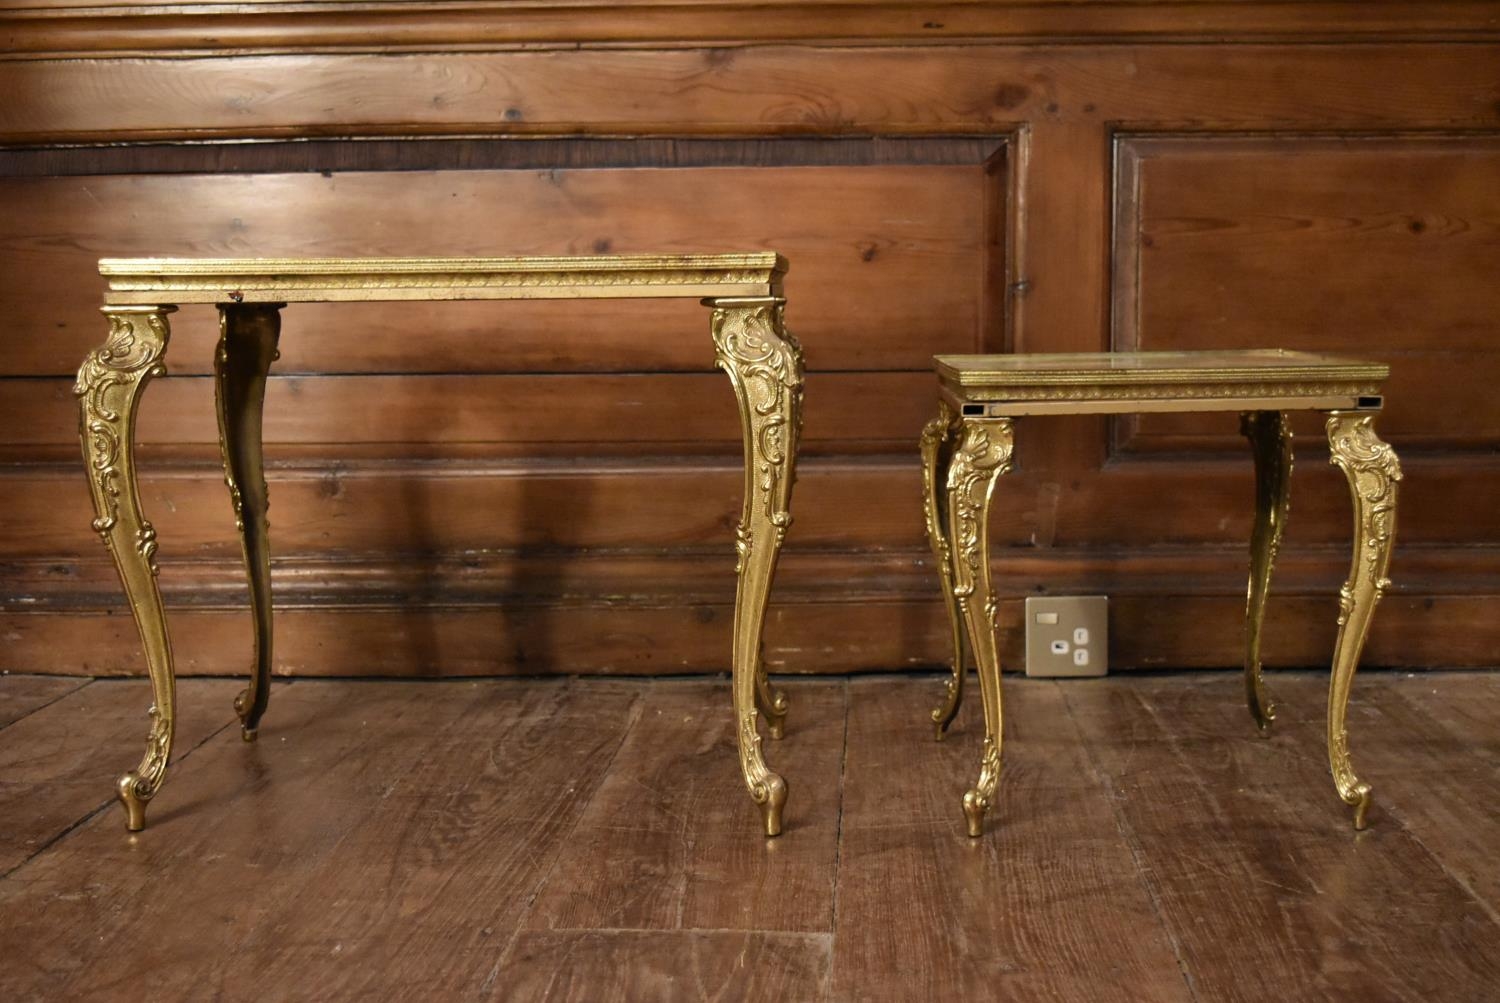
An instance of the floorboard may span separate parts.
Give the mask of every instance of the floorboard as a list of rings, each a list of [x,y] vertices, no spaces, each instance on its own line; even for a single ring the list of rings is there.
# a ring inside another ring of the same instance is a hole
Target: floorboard
[[[0,730],[0,820],[0,875],[17,867],[57,837],[102,808],[123,831],[123,809],[116,809],[115,784],[119,776],[139,763],[146,746],[151,687],[143,680],[88,682]],[[178,718],[174,755],[184,758],[209,737],[237,720],[231,702],[243,683],[231,680],[185,679],[177,686]],[[152,812],[170,811],[176,794],[168,786]]]
[[[1496,820],[1500,815],[1500,675],[1470,673],[1462,675],[1368,674],[1357,680],[1351,716],[1351,735],[1357,767],[1367,771],[1379,807],[1394,817],[1433,854],[1447,872],[1488,907],[1491,916],[1500,922],[1500,852]]]
[[[1363,834],[1352,831],[1351,813],[1334,795],[1324,745],[1325,679],[1312,673],[1278,678],[1273,688],[1280,704],[1273,738],[1258,738],[1245,710],[1239,681],[1230,676],[1145,677],[1126,687],[1112,680],[1079,682],[1068,687],[1069,705],[1085,733],[1091,754],[1110,782],[1125,825],[1179,952],[1195,995],[1204,1000],[1484,999],[1500,978],[1500,927],[1399,822],[1384,814]],[[1356,726],[1352,742],[1357,749],[1372,743]]]
[[[1280,707],[1272,738],[1256,737],[1236,673],[1150,674],[1094,680],[1006,680],[1004,771],[988,834],[967,838],[958,803],[977,773],[980,732],[976,691],[946,742],[934,742],[928,713],[942,686],[936,675],[896,675],[792,681],[787,737],[764,748],[792,787],[783,837],[765,841],[739,775],[726,679],[301,680],[278,685],[258,743],[242,743],[229,705],[238,680],[184,680],[178,756],[144,833],[126,833],[110,784],[140,753],[148,688],[142,680],[55,685],[36,676],[0,677],[0,819],[0,1000],[159,1000],[372,999],[905,1001],[950,998],[1059,1001],[1492,1000],[1500,980],[1500,815],[1500,673],[1362,673],[1349,722],[1355,768],[1376,790],[1370,830],[1356,834],[1333,789],[1324,750],[1325,675],[1275,671],[1269,681]]]
[[[791,773],[783,837],[769,844],[759,829],[759,811],[746,795],[736,756],[736,739],[727,680],[694,681],[660,680],[643,690],[644,706],[611,771],[565,847],[525,924],[532,929],[755,929],[767,931],[828,933],[831,924],[842,762],[845,685],[841,682],[787,684],[790,707],[784,740],[762,740],[769,765]]]
[[[5,727],[89,683],[88,678],[14,674],[0,674],[0,730]]]
[[[930,679],[862,679],[852,686],[838,924],[835,930],[834,998],[841,1001],[939,999],[1178,1001],[1189,998],[1166,935],[1134,867],[1100,784],[1083,761],[1082,746],[1056,683],[1034,681],[1006,688],[1006,738],[1001,793],[984,839],[967,838],[961,807],[962,794],[977,778],[982,728],[977,688],[944,742],[935,741],[929,711],[940,691]]]
[[[520,935],[506,967],[488,987],[488,999],[568,1001],[579,1003],[672,1003],[692,1001],[810,1001],[824,980],[829,961],[829,936],[741,931],[600,931],[528,931]]]

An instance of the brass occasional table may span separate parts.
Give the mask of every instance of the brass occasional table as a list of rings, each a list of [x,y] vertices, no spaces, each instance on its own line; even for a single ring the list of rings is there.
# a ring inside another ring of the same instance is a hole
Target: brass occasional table
[[[952,627],[954,661],[944,703],[931,713],[941,739],[962,699],[966,660],[965,633],[980,679],[985,725],[979,780],[962,798],[969,835],[980,836],[999,781],[1001,740],[1001,676],[995,637],[996,605],[988,562],[987,516],[995,482],[1012,466],[1015,419],[1027,416],[1238,410],[1256,462],[1257,510],[1252,537],[1247,611],[1245,680],[1250,711],[1263,734],[1274,716],[1261,682],[1260,635],[1272,567],[1287,516],[1292,455],[1288,410],[1324,411],[1332,461],[1348,478],[1354,509],[1354,553],[1350,575],[1341,590],[1327,717],[1328,758],[1338,793],[1354,810],[1354,827],[1364,828],[1371,787],[1357,779],[1349,760],[1345,720],[1350,689],[1375,606],[1389,583],[1386,576],[1394,534],[1400,467],[1394,450],[1375,435],[1387,365],[1290,351],[1255,351],[943,356],[934,359],[940,386],[939,413],[922,434],[927,531],[939,568]]]
[[[788,263],[774,252],[748,254],[584,257],[348,259],[103,259],[99,269],[109,283],[103,308],[110,327],[106,342],[87,357],[77,376],[81,437],[96,514],[93,526],[113,556],[143,642],[154,698],[145,758],[117,782],[130,831],[143,829],[147,803],[160,791],[171,752],[175,722],[175,678],[169,637],[157,581],[157,534],[141,510],[133,451],[135,417],[142,393],[152,378],[164,374],[170,315],[181,304],[217,304],[222,332],[215,358],[217,408],[226,481],[243,544],[254,624],[254,665],[247,688],[234,701],[246,740],[253,740],[268,702],[272,644],[267,508],[261,438],[264,391],[269,367],[277,355],[281,308],[289,303],[324,302],[698,297],[709,309],[716,364],[726,372],[737,397],[743,432],[746,495],[736,537],[738,579],[732,645],[733,699],[742,775],[770,837],[779,834],[787,786],[763,761],[756,709],[779,738],[787,707],[784,695],[769,686],[761,656],[761,634],[769,589],[790,516],[789,505],[801,419],[803,368],[800,346],[784,327],[782,283]]]

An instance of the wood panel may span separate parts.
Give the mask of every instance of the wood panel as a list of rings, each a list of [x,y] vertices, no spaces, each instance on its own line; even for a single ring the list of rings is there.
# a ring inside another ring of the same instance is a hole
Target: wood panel
[[[315,455],[441,456],[445,450],[474,447],[466,452],[556,454],[583,460],[600,452],[660,454],[688,450],[740,456],[741,431],[732,388],[722,373],[612,375],[445,375],[411,374],[272,377],[267,388],[264,440],[269,458]],[[813,373],[806,379],[805,438],[808,454],[910,451],[936,406],[928,373]],[[72,461],[77,451],[77,401],[70,378],[37,378],[13,382],[5,391],[15,420],[0,430],[0,456]],[[142,402],[137,440],[141,447],[213,447],[171,450],[211,459],[217,447],[213,380],[204,376],[158,380]]]
[[[969,165],[765,166],[643,169],[379,171],[287,174],[16,177],[0,180],[0,300],[6,301],[17,352],[4,360],[8,375],[68,375],[104,335],[96,307],[102,288],[96,260],[104,256],[353,256],[578,254],[776,250],[793,262],[788,279],[789,315],[815,369],[924,369],[934,351],[970,351],[980,346],[975,292],[981,276],[987,178],[981,161]],[[449,304],[298,306],[286,310],[280,372],[526,372],[707,370],[713,366],[705,311],[694,302]],[[208,372],[217,325],[213,310],[200,307],[174,318],[178,345],[172,355],[178,372]]]
[[[771,45],[738,49],[620,49],[456,53],[439,61],[425,56],[299,54],[195,59],[49,59],[0,62],[0,91],[18,96],[0,109],[0,141],[22,144],[123,140],[424,135],[855,135],[1007,130],[1022,124],[1091,123],[1101,128],[1107,123],[1256,128],[1494,128],[1500,119],[1494,96],[1496,44],[1348,44],[1344,45],[1001,46],[834,48]]]
[[[312,47],[328,50],[463,50],[477,46],[573,46],[592,43],[674,45],[709,42],[735,44],[784,40],[931,43],[999,37],[1026,41],[1223,39],[1338,41],[1400,37],[1470,40],[1496,36],[1492,11],[1484,2],[1445,0],[1386,0],[1352,19],[1341,0],[1298,0],[1290,3],[1198,0],[1190,5],[1165,5],[1155,0],[1116,0],[1084,4],[1060,0],[982,0],[959,3],[913,3],[890,0],[754,0],[712,0],[685,5],[661,0],[628,0],[622,3],[541,2],[520,7],[493,0],[456,5],[418,2],[377,4],[355,9],[327,0],[286,8],[272,0],[233,5],[189,1],[143,14],[132,0],[32,0],[28,16],[7,23],[7,45],[16,53],[196,51],[276,51]]]
[[[1492,450],[1500,436],[1500,409],[1492,390],[1500,375],[1494,350],[1494,318],[1500,315],[1500,285],[1492,281],[1500,242],[1500,135],[1459,137],[1125,137],[1117,146],[1120,168],[1116,197],[1114,341],[1124,350],[1176,350],[1270,346],[1371,357],[1391,363],[1388,415],[1381,425],[1401,448]],[[1180,415],[1125,421],[1116,447],[1127,454],[1232,447],[1231,434],[1215,434],[1203,416]]]
[[[389,557],[342,571],[320,564],[277,566],[276,672],[289,676],[329,676],[359,665],[359,674],[388,677],[559,673],[672,674],[728,670],[733,608],[731,560],[727,553],[684,575],[679,562],[639,557],[640,571],[622,576],[612,560],[530,561],[494,558],[494,580],[473,583],[420,559]],[[1010,672],[1023,669],[1022,604],[1028,593],[1111,595],[1111,668],[1236,667],[1243,659],[1244,555],[1218,559],[1214,573],[1204,574],[1202,553],[1161,560],[1151,552],[1090,557],[1052,553],[996,562],[1002,666]],[[764,654],[773,671],[808,674],[939,667],[951,660],[945,613],[933,593],[934,571],[914,552],[875,560],[867,555],[789,564],[772,598]],[[1495,647],[1488,628],[1500,610],[1494,563],[1460,551],[1430,565],[1421,577],[1401,578],[1377,615],[1364,660],[1367,665],[1493,665]],[[137,635],[116,590],[77,591],[55,581],[47,590],[15,592],[0,613],[6,644],[2,669],[57,665],[59,671],[128,676],[142,671]],[[247,668],[251,641],[243,588],[232,566],[209,575],[163,574],[178,666],[184,674],[242,674]],[[1292,552],[1273,591],[1263,635],[1267,665],[1327,667],[1336,631],[1337,588],[1347,570],[1347,558],[1326,553],[1302,561]],[[92,578],[105,581],[109,568],[96,566]]]
[[[273,548],[282,555],[381,551],[414,554],[535,548],[642,548],[654,551],[727,547],[741,506],[742,468],[730,457],[698,457],[681,460],[375,461],[289,462],[270,472]],[[1112,469],[1086,492],[1041,476],[1015,476],[1002,482],[992,519],[995,548],[1241,545],[1253,515],[1253,475],[1246,461],[1189,467],[1135,465]],[[905,456],[808,457],[800,466],[790,547],[818,549],[920,551],[925,546],[917,463]],[[1394,576],[1400,577],[1400,553],[1409,546],[1466,544],[1500,535],[1500,484],[1479,461],[1470,468],[1413,462],[1403,485],[1400,542]],[[0,479],[0,499],[11,531],[6,558],[97,556],[90,504],[77,470],[21,466]],[[160,532],[162,562],[238,552],[225,490],[214,465],[151,464],[141,479],[145,510]],[[1348,547],[1350,515],[1347,484],[1334,468],[1304,460],[1293,485],[1298,514],[1289,521],[1287,547]],[[1173,496],[1170,504],[1140,507],[1162,492]],[[1465,499],[1463,519],[1453,519],[1453,498]]]
[[[1489,12],[1465,3],[1385,4],[1353,26],[1343,5],[1262,2],[882,4],[797,5],[635,4],[621,11],[539,4],[478,30],[483,4],[289,8],[78,11],[60,3],[6,20],[0,108],[0,299],[8,309],[0,390],[17,416],[0,435],[0,560],[9,561],[5,617],[30,656],[134,670],[122,651],[84,647],[121,630],[71,453],[68,374],[99,337],[90,260],[101,253],[444,253],[719,249],[730,234],[791,256],[789,319],[809,354],[807,442],[788,560],[786,663],[836,669],[934,663],[944,657],[924,555],[912,438],[930,406],[926,358],[951,350],[1092,351],[1117,343],[1121,297],[1139,295],[1139,345],[1232,347],[1258,329],[1336,349],[1384,353],[1396,364],[1388,426],[1406,462],[1399,546],[1370,658],[1402,664],[1491,664],[1500,636],[1492,558],[1500,533],[1500,469],[1493,461],[1493,293],[1483,271],[1495,216],[1500,36]],[[273,540],[292,613],[308,626],[288,670],[327,671],[319,651],[355,652],[385,672],[509,671],[517,665],[632,671],[722,668],[727,579],[681,569],[727,553],[741,488],[730,399],[710,366],[699,306],[649,304],[290,309],[270,414]],[[997,566],[1013,570],[1004,617],[1026,591],[1096,588],[1115,595],[1120,664],[1226,664],[1237,660],[1238,560],[1248,531],[1251,473],[1232,425],[1154,424],[1128,444],[1100,418],[1027,421],[993,521]],[[146,506],[162,535],[163,581],[190,634],[188,665],[237,667],[242,648],[214,638],[242,602],[206,407],[213,311],[178,314],[172,371],[146,398]],[[1349,528],[1347,491],[1305,422],[1284,564],[1293,566],[1282,630],[1288,658],[1320,661],[1328,639],[1323,597],[1342,575]],[[506,567],[495,587],[433,571],[477,557]],[[620,592],[612,568],[622,558],[646,560]],[[1250,306],[1234,314],[1214,308],[1230,293]]]

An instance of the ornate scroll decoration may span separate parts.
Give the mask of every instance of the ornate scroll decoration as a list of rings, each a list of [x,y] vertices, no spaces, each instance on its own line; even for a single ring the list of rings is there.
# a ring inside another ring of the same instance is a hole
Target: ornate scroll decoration
[[[127,828],[131,831],[139,831],[144,828],[145,806],[159,789],[168,765],[175,723],[172,719],[165,715],[154,704],[147,710],[150,721],[146,750],[138,769],[122,774],[117,783],[117,796],[127,810]]]
[[[762,741],[757,728],[758,711],[753,707],[740,712],[739,747],[740,766],[752,801],[761,807],[767,837],[779,835],[783,810],[787,794],[787,787],[783,778],[768,768],[762,754]]]
[[[1374,415],[1367,412],[1333,412],[1327,422],[1331,463],[1342,469],[1349,483],[1354,513],[1354,547],[1350,574],[1340,591],[1339,630],[1334,653],[1328,712],[1328,744],[1331,771],[1341,799],[1355,808],[1354,827],[1362,830],[1370,800],[1370,786],[1357,779],[1350,760],[1346,724],[1347,702],[1375,607],[1390,584],[1387,574],[1395,533],[1398,484],[1403,475],[1394,449],[1378,438],[1373,428]]]
[[[766,712],[773,735],[780,733],[786,698],[773,692],[766,681],[761,648],[761,633],[766,603],[780,548],[791,521],[789,508],[801,422],[803,367],[800,346],[783,328],[783,301],[778,298],[712,299],[711,329],[717,366],[727,374],[737,397],[742,426],[745,466],[745,490],[740,522],[736,532],[738,586],[734,630],[733,685],[742,772],[752,799],[761,807],[767,835],[779,834],[786,783],[765,765],[756,728],[757,704]]]
[[[81,432],[99,511],[91,526],[109,546],[111,533],[118,524],[122,481],[129,473],[122,459],[122,439],[129,433],[140,389],[149,378],[166,374],[161,361],[169,335],[165,316],[157,311],[145,314],[109,314],[110,333],[104,345],[90,353],[78,372],[73,390],[81,405]],[[144,520],[134,531],[134,547],[155,574],[155,530]]]
[[[949,621],[953,654],[950,678],[946,680],[943,702],[931,712],[936,738],[941,741],[962,703],[966,669],[962,619],[954,594],[951,549],[947,535],[945,498],[939,486],[946,481],[949,447],[956,415],[945,401],[939,400],[939,417],[927,423],[922,432],[920,446],[924,474],[923,487],[923,508],[927,534],[937,567]]]
[[[984,820],[993,804],[1001,772],[1000,735],[985,736],[981,755],[980,774],[975,787],[966,792],[962,802],[968,833],[972,838],[983,835]]]
[[[784,301],[770,299],[746,301],[747,305],[732,305],[735,301],[717,300],[711,319],[711,332],[715,346],[716,366],[727,374],[740,400],[747,462],[753,455],[754,466],[747,466],[746,516],[737,529],[736,544],[741,566],[754,541],[749,515],[752,504],[766,515],[777,536],[770,546],[779,547],[791,522],[789,506],[796,441],[800,438],[803,365],[800,345],[784,327]]]
[[[947,473],[946,489],[954,598],[962,616],[978,670],[983,701],[986,734],[978,783],[962,798],[969,836],[982,836],[985,817],[994,800],[999,778],[1002,731],[1000,666],[995,634],[996,600],[992,593],[988,560],[988,510],[995,482],[1012,467],[1014,436],[1012,419],[962,419]]]
[[[1242,414],[1241,432],[1250,442],[1255,462],[1256,484],[1256,517],[1251,542],[1251,567],[1247,594],[1245,675],[1246,697],[1251,714],[1261,734],[1267,734],[1275,715],[1275,709],[1265,693],[1262,676],[1261,635],[1269,586],[1289,510],[1290,481],[1293,463],[1291,428],[1284,413],[1275,411],[1257,411]]]
[[[992,419],[983,421],[964,421],[948,470],[947,495],[955,526],[954,538],[951,542],[954,552],[952,565],[955,597],[962,608],[975,591],[975,582],[988,558],[983,547],[989,500],[996,479],[1011,469],[1014,446],[1013,423],[1008,419]]]
[[[171,654],[157,582],[157,533],[142,513],[134,466],[133,431],[140,397],[148,381],[165,372],[163,359],[170,334],[166,316],[172,307],[105,307],[110,329],[106,342],[87,357],[79,370],[74,389],[80,403],[80,435],[96,515],[91,524],[111,553],[140,630],[154,695],[146,752],[138,768],[121,777],[116,790],[127,811],[127,825],[133,831],[143,828],[145,805],[158,790],[167,769],[175,723]]]

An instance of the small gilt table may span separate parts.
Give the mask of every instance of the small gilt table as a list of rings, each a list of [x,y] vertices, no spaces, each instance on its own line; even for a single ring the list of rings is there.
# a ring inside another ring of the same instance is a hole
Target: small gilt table
[[[1015,419],[1027,416],[1238,410],[1255,460],[1257,508],[1252,537],[1247,611],[1245,678],[1249,709],[1262,734],[1275,716],[1261,684],[1260,634],[1272,567],[1288,512],[1292,441],[1286,411],[1324,411],[1332,462],[1347,475],[1354,508],[1354,552],[1350,576],[1342,588],[1327,715],[1328,754],[1334,781],[1342,801],[1354,807],[1354,826],[1364,828],[1371,787],[1357,779],[1349,760],[1345,720],[1350,689],[1375,606],[1385,590],[1396,519],[1397,484],[1402,475],[1395,452],[1375,434],[1387,365],[1272,349],[1259,351],[943,356],[934,359],[940,386],[939,413],[922,434],[927,532],[939,567],[952,629],[954,661],[944,703],[931,713],[941,740],[961,701],[968,647],[979,673],[985,728],[979,780],[962,798],[969,835],[980,836],[999,781],[1001,738],[1001,680],[994,626],[997,607],[988,562],[987,516],[995,482],[1012,467]]]
[[[801,418],[803,367],[800,347],[784,327],[782,283],[788,263],[776,253],[461,259],[104,259],[99,267],[108,284],[103,311],[110,325],[107,340],[87,357],[77,376],[81,437],[96,514],[93,525],[114,559],[142,639],[154,698],[146,752],[138,768],[121,776],[117,788],[132,832],[143,828],[147,803],[160,791],[171,752],[176,717],[174,667],[157,577],[157,533],[142,513],[133,454],[135,421],[141,394],[152,378],[164,374],[170,315],[180,304],[216,304],[222,331],[215,358],[217,408],[225,473],[249,577],[255,644],[250,684],[235,700],[245,740],[253,740],[268,702],[272,638],[267,509],[261,438],[264,393],[268,371],[277,354],[281,308],[289,303],[329,302],[693,297],[708,307],[716,363],[728,376],[738,401],[743,434],[746,491],[736,538],[738,580],[733,631],[732,686],[741,771],[769,836],[778,835],[788,787],[763,759],[756,712],[765,715],[771,736],[780,737],[787,706],[785,695],[769,686],[761,654],[761,633],[770,585],[786,530]]]

